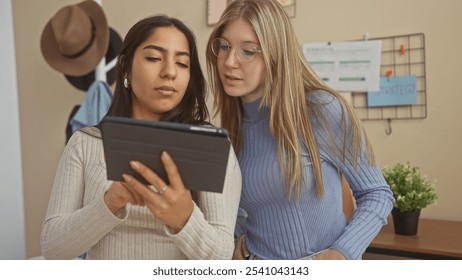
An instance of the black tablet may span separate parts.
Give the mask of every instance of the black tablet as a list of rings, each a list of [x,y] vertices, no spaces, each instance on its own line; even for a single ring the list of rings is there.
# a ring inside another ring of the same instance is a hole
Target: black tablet
[[[131,118],[115,117],[105,117],[101,123],[101,127],[105,158],[107,167],[107,180],[123,181],[122,174],[130,174],[143,183],[148,184],[145,179],[130,167],[129,162],[135,160],[145,164],[157,173],[168,184],[168,179],[160,159],[161,152],[167,151],[176,163],[186,188],[193,190],[215,192],[221,193],[223,189],[230,147],[231,146],[226,129],[221,128],[183,124],[169,122],[137,120]]]

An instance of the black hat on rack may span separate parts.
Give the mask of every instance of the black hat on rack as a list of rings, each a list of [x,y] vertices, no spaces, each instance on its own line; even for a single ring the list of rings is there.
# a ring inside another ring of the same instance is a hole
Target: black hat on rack
[[[69,75],[83,75],[88,73],[96,67],[106,53],[109,42],[109,30],[107,20],[101,6],[93,0],[88,0],[74,5],[69,5],[62,8],[49,20],[44,29],[41,36],[41,48],[42,54],[48,64],[57,71]]]
[[[117,58],[121,49],[122,45],[122,38],[114,29],[110,27],[110,36],[109,45],[106,53],[105,58],[106,67],[111,64],[113,65],[110,69],[106,69],[106,80],[109,85],[112,85],[115,81],[115,74],[116,64],[113,64],[113,60]],[[75,87],[83,91],[87,91],[95,80],[95,70],[93,69],[92,71],[84,75],[80,76],[64,75],[67,80]]]

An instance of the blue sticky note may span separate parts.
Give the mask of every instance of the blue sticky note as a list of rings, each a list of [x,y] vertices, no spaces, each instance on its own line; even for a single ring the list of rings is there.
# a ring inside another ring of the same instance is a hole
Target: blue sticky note
[[[380,82],[380,91],[368,92],[367,98],[369,107],[386,106],[412,105],[417,103],[416,80],[416,76],[396,76],[388,78],[386,77],[381,77]]]

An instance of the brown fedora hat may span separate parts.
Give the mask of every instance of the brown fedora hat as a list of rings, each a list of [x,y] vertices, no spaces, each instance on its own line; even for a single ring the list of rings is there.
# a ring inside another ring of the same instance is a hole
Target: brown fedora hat
[[[86,74],[93,70],[100,61],[105,56],[109,42],[109,30],[107,20],[101,6],[93,0],[88,0],[74,5],[69,5],[62,8],[48,21],[42,33],[41,40],[41,48],[42,54],[49,65],[55,70],[64,74],[78,76]]]
[[[121,49],[122,43],[122,39],[120,35],[113,28],[109,27],[110,31],[110,42],[107,51],[105,55],[106,67],[118,56]],[[65,78],[76,88],[86,92],[88,90],[95,80],[95,69],[86,74],[81,76],[76,76],[68,75],[64,74]],[[114,83],[116,78],[115,74],[116,64],[111,68],[106,70],[106,81],[110,86]]]

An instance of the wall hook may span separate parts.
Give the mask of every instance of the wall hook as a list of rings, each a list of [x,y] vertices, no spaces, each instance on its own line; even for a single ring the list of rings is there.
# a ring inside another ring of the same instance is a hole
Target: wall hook
[[[392,133],[391,120],[389,117],[387,120],[387,127],[385,131],[387,135],[390,135]]]
[[[368,32],[364,33],[364,37],[363,35],[364,41],[367,41],[369,38],[369,33]]]

